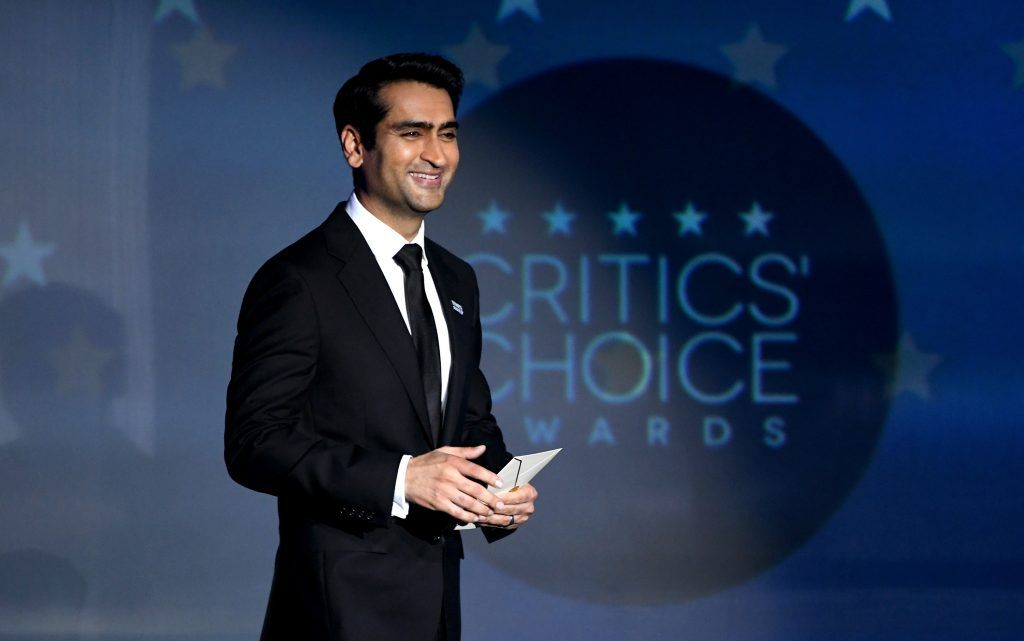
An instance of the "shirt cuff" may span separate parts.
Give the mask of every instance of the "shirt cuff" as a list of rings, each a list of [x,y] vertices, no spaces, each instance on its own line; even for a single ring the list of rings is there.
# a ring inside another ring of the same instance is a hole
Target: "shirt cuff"
[[[395,482],[391,515],[397,518],[405,519],[408,515],[409,511],[409,504],[405,495],[405,485],[406,473],[408,464],[412,457],[411,455],[403,455],[398,470]]]

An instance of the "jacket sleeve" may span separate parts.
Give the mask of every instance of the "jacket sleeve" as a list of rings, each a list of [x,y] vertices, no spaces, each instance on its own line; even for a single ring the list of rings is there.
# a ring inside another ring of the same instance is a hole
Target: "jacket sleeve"
[[[245,295],[239,316],[227,402],[225,425],[225,460],[230,476],[241,485],[260,492],[309,502],[321,509],[335,512],[340,517],[384,524],[391,510],[393,487],[402,454],[372,450],[318,435],[308,393],[317,373],[320,329],[313,297],[299,270],[278,257],[267,262],[255,275]]]

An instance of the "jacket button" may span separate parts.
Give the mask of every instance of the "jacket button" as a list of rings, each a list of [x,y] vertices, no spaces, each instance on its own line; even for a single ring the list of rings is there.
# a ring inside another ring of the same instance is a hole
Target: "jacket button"
[[[432,541],[434,544],[438,544],[442,542],[442,537],[438,535],[433,537],[432,536]]]

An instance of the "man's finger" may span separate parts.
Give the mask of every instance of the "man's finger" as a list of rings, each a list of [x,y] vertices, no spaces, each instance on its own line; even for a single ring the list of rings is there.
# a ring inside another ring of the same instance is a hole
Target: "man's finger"
[[[480,521],[478,524],[493,527],[507,529],[515,529],[529,520],[529,515],[515,515],[513,520],[510,515],[497,513]]]
[[[509,505],[513,505],[525,503],[532,503],[537,499],[538,493],[532,485],[526,484],[518,487],[515,491],[508,492],[502,495],[503,502]]]
[[[484,519],[484,515],[479,515],[469,511],[452,502],[448,502],[446,509],[442,510],[463,523],[472,523],[483,522]]]
[[[475,459],[482,455],[486,448],[486,445],[476,445],[478,446],[467,447],[445,446],[437,449],[437,451],[456,456],[465,459]]]
[[[478,514],[482,517],[490,516],[493,512],[490,506],[465,493],[457,492],[450,498],[451,502],[464,510]]]
[[[494,487],[501,488],[502,484],[500,477],[496,474],[479,465],[472,463],[466,460],[460,462],[458,468],[461,474],[466,477],[476,479]]]
[[[504,505],[500,498],[480,485],[469,480],[465,480],[461,483],[457,484],[457,488],[464,494],[468,496],[473,500],[485,506],[491,510],[499,509],[499,507]]]
[[[506,518],[511,515],[515,515],[517,519],[522,515],[532,515],[536,510],[534,503],[512,504],[505,503],[501,508],[495,510],[496,515],[504,515]]]

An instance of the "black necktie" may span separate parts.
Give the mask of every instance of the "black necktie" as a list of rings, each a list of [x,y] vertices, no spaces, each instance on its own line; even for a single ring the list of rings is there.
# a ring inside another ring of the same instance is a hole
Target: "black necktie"
[[[412,338],[417,353],[424,390],[429,421],[435,444],[439,446],[441,423],[441,373],[438,338],[433,316],[426,297],[422,264],[422,248],[417,244],[407,244],[393,257],[405,272],[405,297]]]

